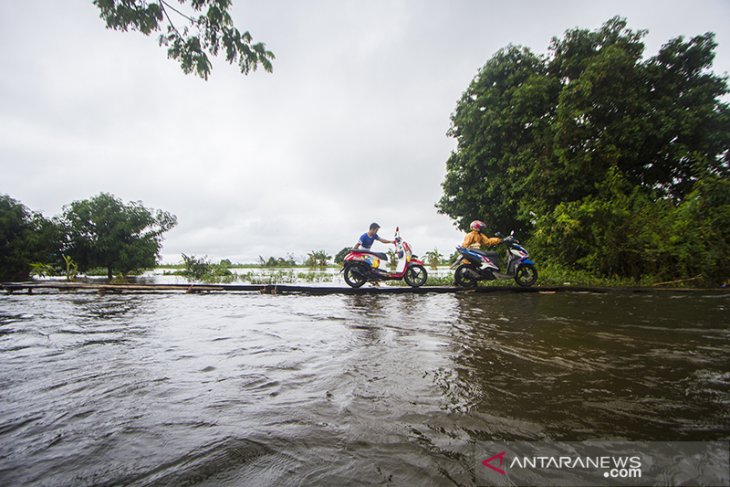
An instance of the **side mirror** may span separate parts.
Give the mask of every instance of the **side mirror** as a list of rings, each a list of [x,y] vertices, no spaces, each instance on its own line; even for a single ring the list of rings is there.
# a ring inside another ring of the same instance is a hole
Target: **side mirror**
[[[510,234],[510,236],[514,236],[514,230],[512,230]]]

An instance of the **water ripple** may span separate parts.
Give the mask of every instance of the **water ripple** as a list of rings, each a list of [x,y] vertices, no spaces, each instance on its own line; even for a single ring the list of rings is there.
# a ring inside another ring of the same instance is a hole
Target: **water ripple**
[[[471,485],[473,479],[472,443],[482,440],[596,439],[703,440],[729,438],[730,384],[730,332],[725,315],[730,303],[728,295],[555,295],[385,295],[278,296],[251,294],[201,295],[60,295],[0,297],[0,485],[369,485],[375,483],[402,485]]]

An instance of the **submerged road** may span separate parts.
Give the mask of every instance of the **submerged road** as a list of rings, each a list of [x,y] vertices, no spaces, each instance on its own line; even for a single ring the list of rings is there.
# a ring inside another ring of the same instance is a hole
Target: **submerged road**
[[[679,293],[699,291],[722,294],[730,294],[730,288],[705,289],[641,287],[630,288],[622,287],[537,286],[528,288],[514,286],[488,286],[473,288],[464,288],[453,286],[426,286],[415,288],[404,286],[383,286],[377,287],[368,285],[358,288],[338,286],[312,286],[268,284],[114,284],[79,282],[49,281],[47,282],[34,282],[0,283],[0,289],[7,294],[22,292],[30,294],[68,291],[105,293],[166,293],[175,292],[190,293],[233,292],[256,292],[264,294],[306,294],[317,295],[340,294],[412,294],[441,293],[577,293],[642,293],[665,292]]]

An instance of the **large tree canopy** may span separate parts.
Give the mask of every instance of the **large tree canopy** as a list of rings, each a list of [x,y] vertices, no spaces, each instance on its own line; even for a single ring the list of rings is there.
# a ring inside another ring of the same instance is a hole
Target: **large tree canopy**
[[[567,31],[562,39],[554,38],[545,57],[536,55],[527,48],[509,46],[497,52],[479,71],[457,104],[449,134],[457,139],[457,149],[450,155],[438,210],[452,217],[463,230],[476,218],[485,220],[492,231],[517,230],[523,238],[531,237],[537,254],[553,263],[602,275],[641,278],[648,275],[665,280],[690,277],[716,283],[727,278],[730,268],[722,254],[730,250],[730,234],[721,224],[730,216],[730,199],[721,196],[730,184],[730,109],[723,98],[728,92],[726,79],[711,72],[716,44],[711,32],[686,40],[680,37],[667,42],[656,55],[645,60],[643,38],[647,32],[628,30],[626,20],[616,17],[595,31],[576,29]]]
[[[23,204],[6,195],[0,195],[0,280],[6,281],[15,280],[22,280],[28,278],[32,263],[52,263],[60,261],[60,246],[61,234],[60,227],[56,222],[44,218],[41,214],[32,212]]]
[[[254,43],[249,32],[241,33],[234,25],[230,14],[231,0],[94,0],[107,27],[116,30],[135,30],[147,35],[165,29],[159,37],[159,42],[168,48],[168,57],[178,61],[185,74],[193,72],[206,80],[213,68],[208,55],[216,56],[220,51],[224,52],[226,60],[230,63],[237,63],[242,73],[247,74],[261,65],[266,71],[271,72],[274,54],[266,49],[264,43]]]
[[[728,92],[726,79],[710,72],[716,45],[713,34],[708,33],[686,40],[680,37],[665,44],[656,56],[643,60],[645,31],[628,30],[625,19],[613,18],[596,31],[572,29],[562,39],[554,38],[546,56],[538,56],[526,48],[510,46],[499,51],[482,67],[457,104],[449,133],[459,144],[447,162],[447,174],[443,184],[444,193],[436,207],[465,229],[473,218],[485,219],[493,230],[517,229],[528,232],[533,215],[548,213],[563,201],[576,201],[593,194],[612,168],[617,168],[629,183],[678,202],[692,192],[695,184],[702,176],[727,177],[730,172],[730,110],[721,97]]]
[[[6,195],[0,195],[0,279],[7,280],[23,279],[28,276],[30,259],[27,250],[27,244],[28,236],[32,231],[31,216],[29,210],[22,204]]]
[[[158,258],[162,242],[162,234],[176,225],[176,217],[167,212],[145,208],[139,201],[126,204],[111,194],[102,193],[90,199],[74,202],[65,208],[63,222],[66,228],[66,253],[76,261],[81,271],[96,267],[105,267],[110,279],[114,271],[124,274],[137,270],[154,266]]]

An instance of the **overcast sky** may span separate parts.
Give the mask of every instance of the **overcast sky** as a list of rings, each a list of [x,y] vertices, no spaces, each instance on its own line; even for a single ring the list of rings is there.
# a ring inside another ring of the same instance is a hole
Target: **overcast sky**
[[[436,247],[448,255],[462,238],[447,216],[437,214],[434,205],[440,196],[446,161],[456,143],[445,135],[457,101],[481,66],[500,48],[517,43],[544,54],[551,38],[574,26],[595,29],[615,14],[628,18],[630,29],[648,29],[645,56],[655,55],[660,46],[673,37],[715,32],[718,43],[714,71],[730,73],[730,2],[726,0],[670,1],[551,1],[296,0],[234,1],[234,22],[275,53],[274,72],[242,76],[235,67],[217,59],[209,82],[182,72],[153,37],[107,30],[90,0],[0,0],[0,191],[49,217],[60,214],[65,204],[104,192],[176,214],[180,224],[165,236],[163,261],[178,262],[182,253],[251,262],[259,256],[283,256],[290,252],[300,259],[310,250],[324,249],[332,254],[356,241],[372,220],[382,224],[381,236],[390,238],[396,225],[419,254]]]

